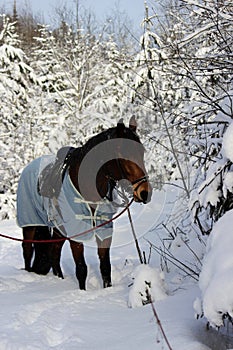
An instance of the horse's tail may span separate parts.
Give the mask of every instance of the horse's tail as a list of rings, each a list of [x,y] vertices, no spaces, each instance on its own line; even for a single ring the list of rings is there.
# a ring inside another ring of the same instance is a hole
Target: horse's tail
[[[50,270],[52,265],[51,262],[51,257],[52,243],[34,243],[34,252],[35,254],[33,263],[32,267],[32,271],[38,274],[46,275]],[[38,226],[37,225],[34,239],[37,240],[51,240],[51,234],[49,228],[45,226]]]

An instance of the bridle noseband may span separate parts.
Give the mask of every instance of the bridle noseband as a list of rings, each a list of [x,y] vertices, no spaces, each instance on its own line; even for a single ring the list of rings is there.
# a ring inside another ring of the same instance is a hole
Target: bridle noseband
[[[133,187],[136,183],[138,185],[134,188],[134,192],[137,191],[141,184],[145,182],[148,182],[149,178],[149,177],[150,176],[146,175],[142,177],[133,181],[132,184]]]
[[[112,193],[118,182],[112,175],[105,175],[105,176],[108,180],[108,191],[106,197],[108,200],[113,201],[113,197]],[[148,175],[144,175],[144,176],[137,179],[131,182],[133,193],[136,192],[141,185],[142,184],[146,182],[148,182],[149,177]],[[120,157],[118,158],[116,158],[116,162],[121,175],[122,180],[123,179],[126,179],[126,177],[122,166],[120,161]],[[135,188],[132,186],[137,185]],[[124,194],[123,197],[125,197]],[[129,190],[128,192],[130,192]]]

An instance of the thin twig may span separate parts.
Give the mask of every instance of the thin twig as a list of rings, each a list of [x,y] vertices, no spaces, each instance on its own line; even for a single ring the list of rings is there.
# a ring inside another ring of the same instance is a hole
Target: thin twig
[[[172,350],[172,348],[169,342],[162,325],[157,313],[154,305],[152,299],[151,295],[147,287],[146,291],[147,295],[147,299],[149,302],[152,308],[153,313],[156,319],[156,321],[159,327],[163,337],[167,345],[169,350]],[[128,206],[127,210],[130,223],[133,235],[138,253],[140,262],[142,264],[146,264],[146,261],[145,252],[143,252],[144,254],[144,262],[142,256],[142,255],[138,242],[133,224],[132,217]]]
[[[141,264],[145,263],[145,261],[143,261],[142,253],[141,252],[138,241],[137,239],[135,230],[133,225],[131,213],[129,207],[127,207],[127,210],[130,223],[134,239],[135,243],[139,258],[139,260]]]
[[[179,269],[184,272],[195,280],[198,281],[198,277],[197,279],[195,276],[199,277],[199,274],[188,266],[176,258],[168,252],[160,250],[162,249],[160,248],[159,248],[152,244],[150,241],[146,240],[156,252],[160,255],[162,255],[162,252],[166,257],[166,259]],[[187,272],[190,271],[189,273]]]
[[[159,318],[153,302],[152,299],[151,295],[147,287],[147,298],[151,305],[153,313],[160,330],[165,341],[167,345],[169,350],[172,350],[172,348],[169,342],[165,332],[163,328],[162,324]]]

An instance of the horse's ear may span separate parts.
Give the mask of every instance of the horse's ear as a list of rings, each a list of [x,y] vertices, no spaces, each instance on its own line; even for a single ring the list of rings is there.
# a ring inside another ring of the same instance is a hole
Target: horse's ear
[[[136,132],[137,126],[137,124],[135,116],[133,115],[130,119],[129,124],[129,128],[135,132]]]
[[[117,126],[117,135],[118,137],[122,137],[123,133],[124,129],[125,131],[125,126],[123,120],[123,118],[122,118],[118,121]]]

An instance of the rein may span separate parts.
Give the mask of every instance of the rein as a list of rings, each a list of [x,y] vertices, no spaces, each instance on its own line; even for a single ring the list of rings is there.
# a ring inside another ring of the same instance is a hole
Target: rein
[[[127,203],[126,207],[119,213],[112,218],[100,224],[78,234],[74,235],[70,237],[64,237],[56,239],[46,240],[27,240],[19,238],[17,238],[3,234],[0,233],[0,237],[1,237],[15,241],[27,243],[56,243],[64,241],[69,241],[82,235],[85,234],[89,233],[110,223],[119,218],[124,212],[128,210],[129,206],[130,207],[134,200],[132,199],[131,201]]]

